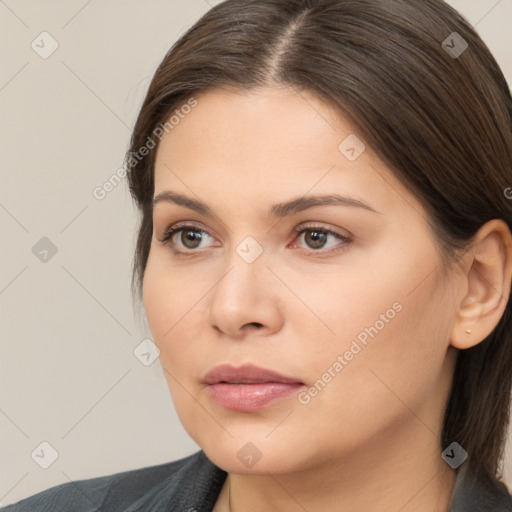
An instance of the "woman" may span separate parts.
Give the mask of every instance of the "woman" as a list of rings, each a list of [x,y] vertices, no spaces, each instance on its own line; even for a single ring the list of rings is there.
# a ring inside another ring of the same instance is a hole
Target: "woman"
[[[512,500],[499,477],[509,414],[512,368],[510,285],[512,276],[512,129],[512,98],[500,68],[476,32],[451,8],[440,0],[229,0],[212,9],[173,46],[155,73],[134,129],[127,161],[130,189],[142,215],[134,263],[134,289],[141,297],[177,412],[201,451],[179,461],[54,487],[4,510],[204,511],[511,511]]]

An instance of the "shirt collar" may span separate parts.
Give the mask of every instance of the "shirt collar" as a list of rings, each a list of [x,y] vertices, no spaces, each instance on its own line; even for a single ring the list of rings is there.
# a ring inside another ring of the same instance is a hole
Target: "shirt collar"
[[[472,473],[471,473],[467,464],[463,464],[458,471],[457,476],[450,503],[449,512],[512,512],[512,499],[507,489],[504,484],[496,480],[492,480],[482,477],[478,478]]]

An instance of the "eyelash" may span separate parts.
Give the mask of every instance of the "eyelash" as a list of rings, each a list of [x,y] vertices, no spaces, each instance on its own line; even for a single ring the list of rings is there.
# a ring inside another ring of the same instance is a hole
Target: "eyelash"
[[[346,249],[347,247],[352,241],[351,239],[332,230],[316,225],[303,225],[293,229],[294,239],[295,240],[304,233],[310,231],[315,231],[324,234],[331,235],[343,243],[343,247],[327,250],[318,249],[320,250],[300,248],[300,250],[321,255],[329,255],[333,253],[338,253]],[[189,230],[204,233],[211,237],[208,232],[196,226],[188,224],[177,224],[166,229],[162,239],[158,240],[165,246],[170,247],[174,254],[178,255],[187,256],[202,252],[201,250],[178,250],[171,242],[171,238],[178,233]]]

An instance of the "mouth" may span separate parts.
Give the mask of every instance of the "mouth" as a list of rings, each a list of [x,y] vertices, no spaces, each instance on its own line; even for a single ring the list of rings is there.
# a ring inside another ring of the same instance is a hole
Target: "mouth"
[[[228,365],[217,366],[207,373],[203,380],[206,385],[211,399],[219,405],[229,409],[243,411],[253,411],[266,407],[280,399],[296,394],[305,384],[299,379],[282,375],[272,370],[255,366],[251,364],[246,364],[238,368]]]

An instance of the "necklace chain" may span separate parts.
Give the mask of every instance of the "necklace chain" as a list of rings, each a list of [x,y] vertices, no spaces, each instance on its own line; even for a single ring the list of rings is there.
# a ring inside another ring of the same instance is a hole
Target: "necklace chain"
[[[231,500],[231,479],[229,474],[228,476],[229,481],[228,484],[228,504],[229,512],[234,512],[232,511]]]

